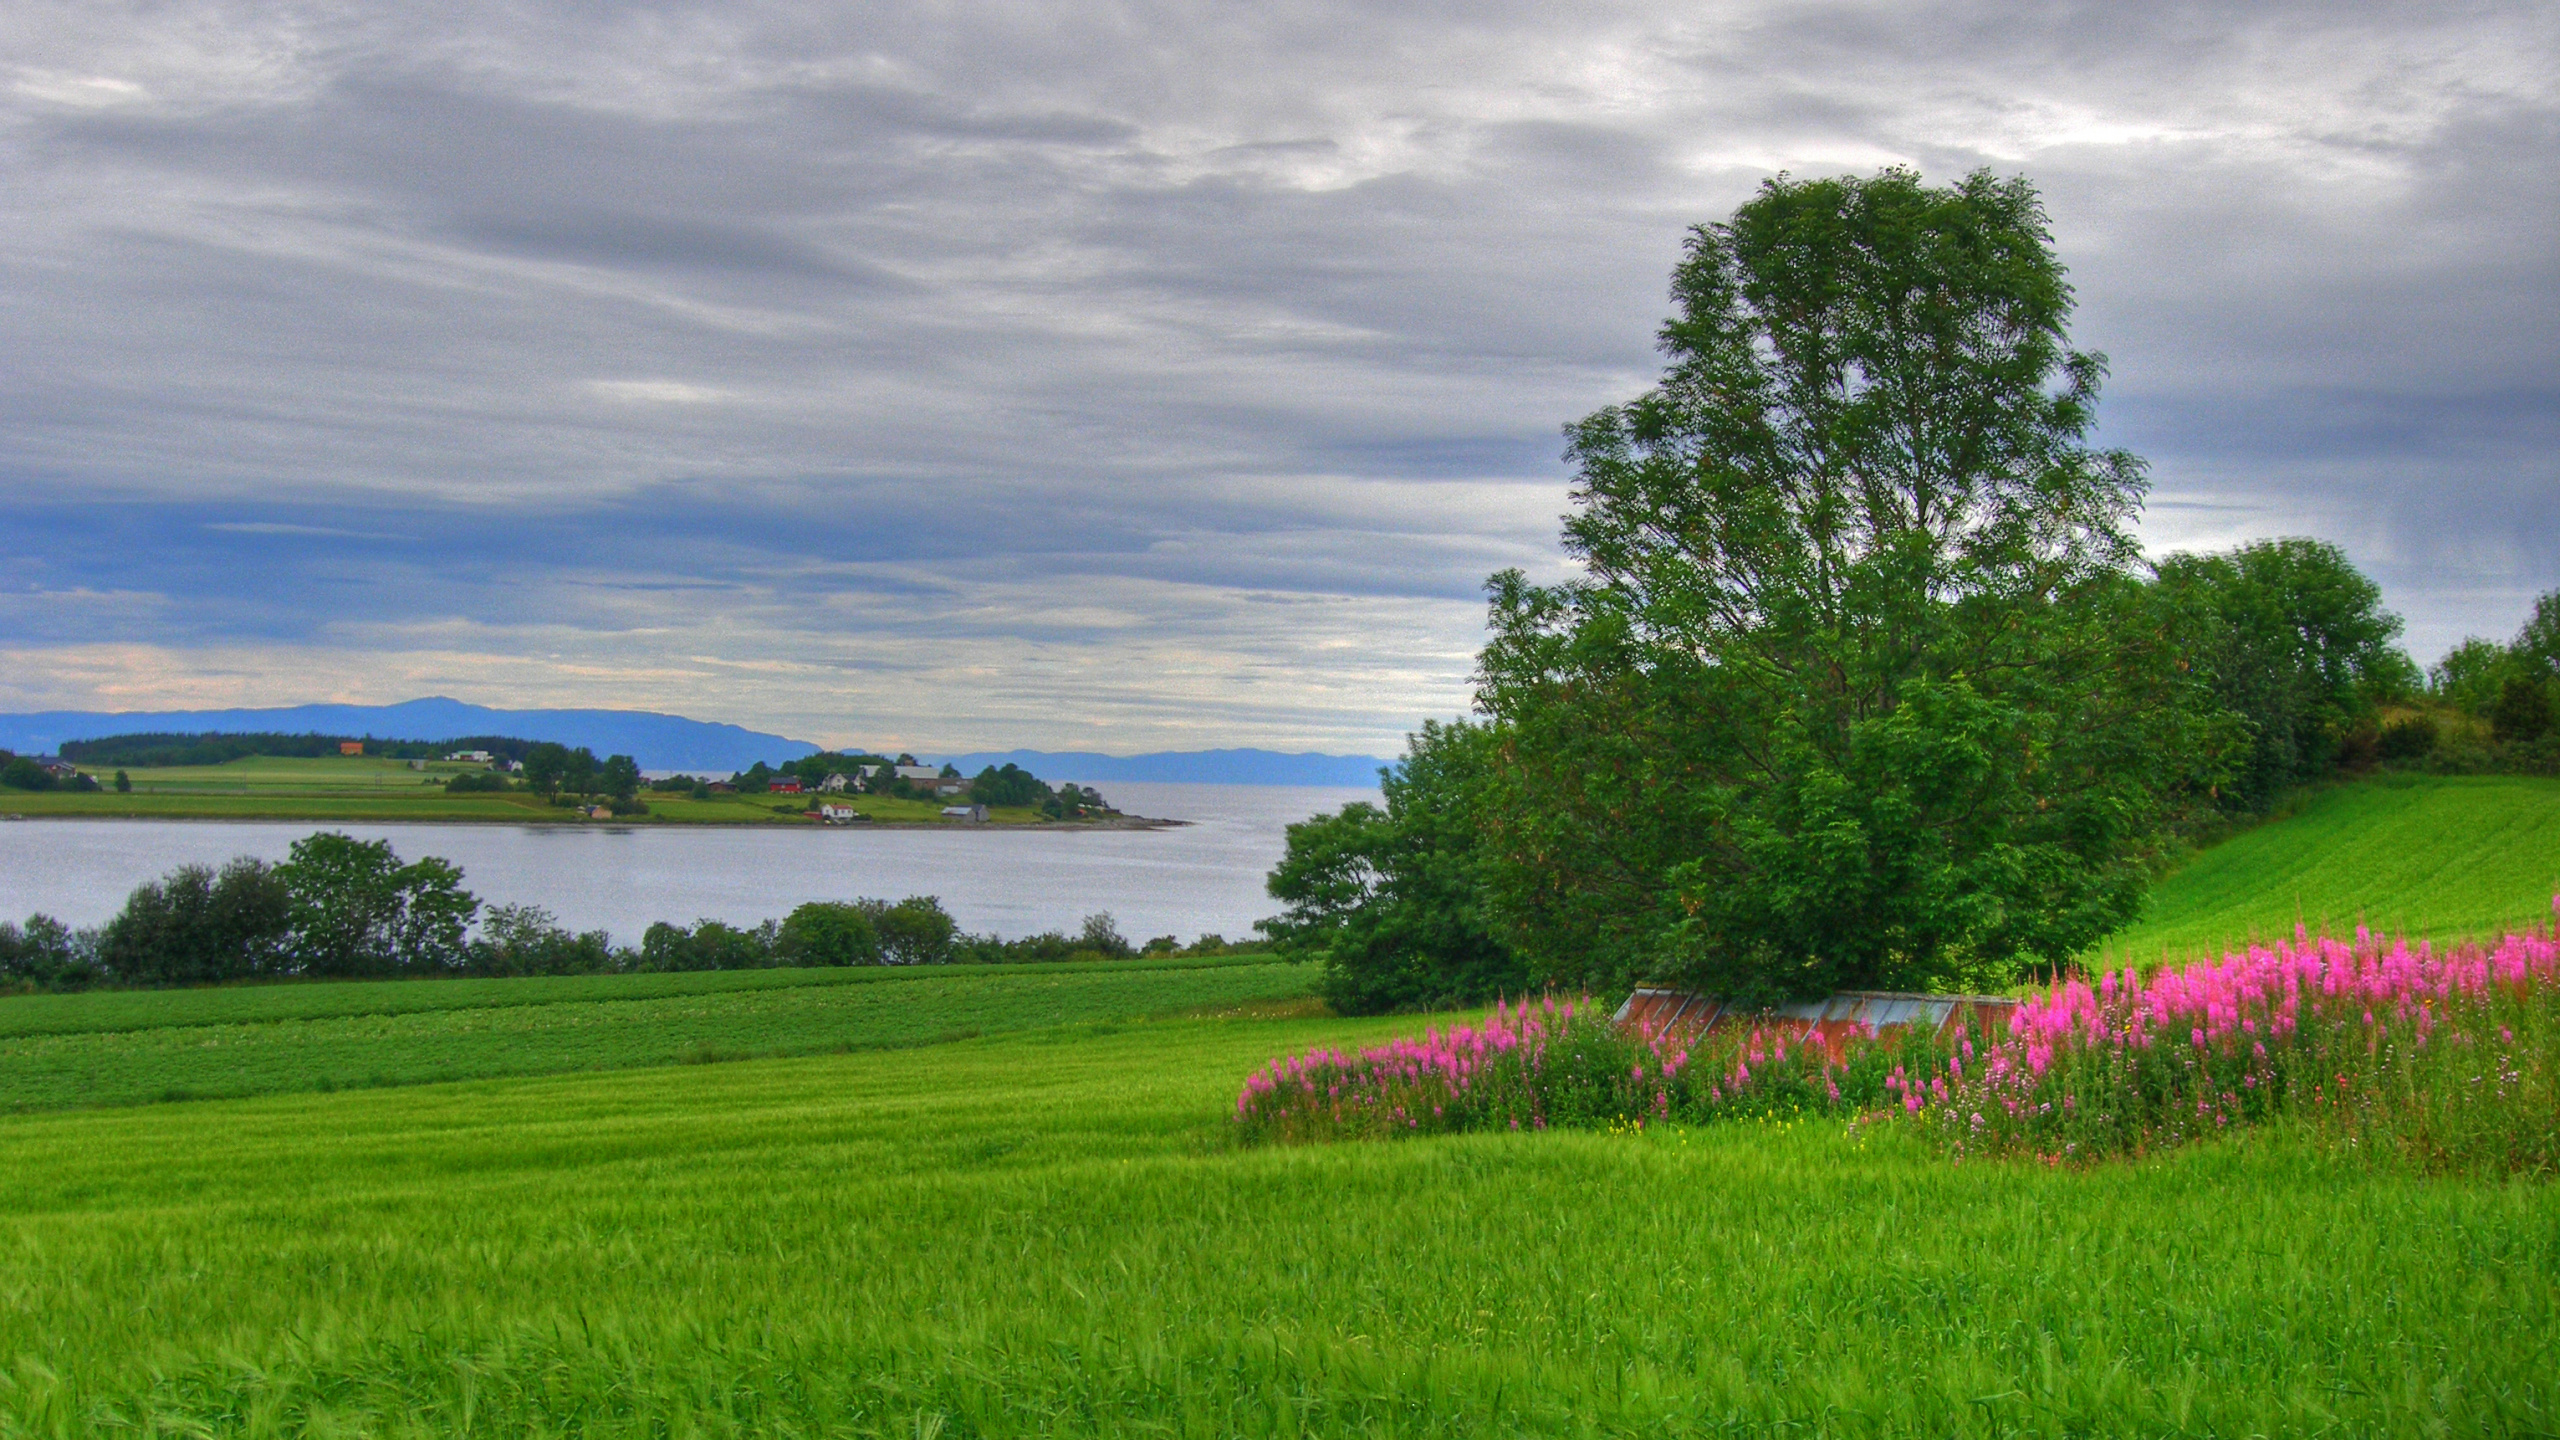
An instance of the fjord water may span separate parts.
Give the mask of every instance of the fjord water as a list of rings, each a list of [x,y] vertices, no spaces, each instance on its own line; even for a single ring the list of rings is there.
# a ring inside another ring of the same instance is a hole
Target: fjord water
[[[1286,825],[1377,794],[1365,789],[1123,783],[1102,788],[1127,813],[1190,822],[1163,830],[953,828],[945,830],[436,825],[92,820],[0,824],[0,918],[19,921],[38,910],[76,925],[96,924],[116,912],[134,887],[184,864],[219,864],[239,854],[281,860],[293,842],[320,828],[391,842],[404,860],[439,854],[463,868],[467,887],[487,903],[540,904],[575,929],[603,928],[630,944],[651,921],[757,923],[810,901],[936,894],[965,930],[1008,936],[1076,927],[1084,916],[1107,911],[1132,939],[1217,933],[1236,940],[1277,908],[1263,893],[1264,877],[1282,853]]]

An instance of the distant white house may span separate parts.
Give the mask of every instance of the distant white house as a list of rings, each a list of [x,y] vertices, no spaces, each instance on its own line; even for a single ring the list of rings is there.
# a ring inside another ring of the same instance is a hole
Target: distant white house
[[[957,820],[969,823],[985,823],[988,818],[988,808],[982,804],[967,804],[942,808],[941,814],[944,818]]]
[[[484,764],[490,764],[493,758],[492,753],[485,750],[467,750],[451,753],[444,758],[449,762],[466,762]]]
[[[817,788],[821,793],[843,793],[848,789],[851,783],[850,777],[842,773],[829,773]]]
[[[894,778],[912,781],[930,781],[941,777],[939,767],[923,765],[896,765],[892,767]]]
[[[850,803],[836,802],[821,802],[819,813],[822,823],[833,824],[843,824],[859,822],[866,818],[857,812]]]

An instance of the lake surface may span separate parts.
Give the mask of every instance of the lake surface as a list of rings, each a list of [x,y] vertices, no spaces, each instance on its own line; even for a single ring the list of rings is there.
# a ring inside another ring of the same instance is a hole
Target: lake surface
[[[294,841],[323,828],[390,842],[403,859],[440,855],[463,868],[466,887],[486,902],[539,904],[574,929],[602,928],[631,944],[652,920],[757,923],[810,901],[937,895],[966,931],[1012,937],[1052,929],[1074,930],[1089,913],[1108,912],[1133,941],[1170,933],[1188,942],[1206,932],[1237,939],[1277,908],[1263,892],[1264,877],[1283,852],[1285,825],[1378,793],[1363,789],[1122,783],[1104,791],[1125,812],[1193,823],[1164,831],[1090,831],[614,828],[275,822],[52,820],[0,824],[0,918],[18,921],[38,910],[78,926],[96,924],[117,912],[132,889],[183,864],[218,864],[242,854],[280,861]]]

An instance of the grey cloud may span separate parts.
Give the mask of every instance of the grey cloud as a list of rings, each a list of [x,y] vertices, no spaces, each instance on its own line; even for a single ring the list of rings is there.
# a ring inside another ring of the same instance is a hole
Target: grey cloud
[[[561,699],[655,692],[761,724],[826,720],[830,673],[898,676],[862,715],[921,744],[1015,744],[1122,723],[1131,739],[1376,745],[1462,704],[1487,569],[1556,567],[1560,424],[1644,386],[1683,228],[1726,212],[1771,170],[1992,169],[2038,180],[2083,299],[2079,340],[2112,355],[2106,434],[2153,459],[2155,547],[2312,531],[2341,539],[2411,617],[2416,648],[2513,628],[2521,597],[2560,581],[2554,466],[2560,38],[2537,6],[2093,5],[1138,6],[1106,11],[456,5],[427,20],[318,1],[283,12],[30,7],[0,20],[0,49],[28,68],[1,101],[0,306],[0,598],[48,660],[14,653],[0,697],[80,704],[94,685],[193,675],[456,677]],[[152,651],[136,671],[85,640]]]

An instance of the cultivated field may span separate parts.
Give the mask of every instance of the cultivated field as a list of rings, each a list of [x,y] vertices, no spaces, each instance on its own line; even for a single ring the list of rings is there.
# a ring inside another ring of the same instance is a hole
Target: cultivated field
[[[1310,993],[1315,976],[1309,968],[1263,958],[858,969],[785,969],[681,974],[248,986],[219,989],[20,996],[0,999],[0,1111],[349,1088],[906,1046],[1072,1022],[1121,1022],[1188,1011],[1293,1001]]]

